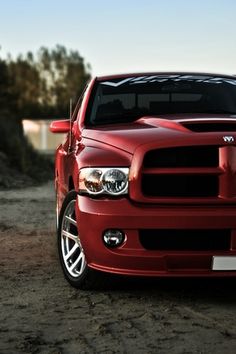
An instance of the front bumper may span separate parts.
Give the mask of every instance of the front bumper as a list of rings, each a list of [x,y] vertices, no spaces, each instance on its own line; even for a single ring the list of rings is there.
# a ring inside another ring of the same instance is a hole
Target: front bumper
[[[125,198],[115,200],[107,199],[93,199],[86,196],[78,195],[77,201],[76,214],[81,242],[83,246],[87,261],[89,267],[106,272],[128,275],[151,276],[236,276],[236,271],[212,271],[212,262],[213,256],[221,255],[236,256],[236,207],[230,206],[159,206],[140,204],[134,204]],[[201,229],[230,229],[230,249],[222,251],[220,250],[215,251],[207,250],[196,251],[180,250],[147,250],[141,245],[138,231],[142,229],[192,229],[201,231]],[[119,229],[123,230],[126,236],[126,241],[121,247],[110,249],[104,245],[102,235],[106,229]]]

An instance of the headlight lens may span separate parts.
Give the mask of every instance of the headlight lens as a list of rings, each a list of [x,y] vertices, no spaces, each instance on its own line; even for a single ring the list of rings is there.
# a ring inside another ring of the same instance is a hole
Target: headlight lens
[[[127,185],[127,175],[122,171],[118,169],[112,169],[107,171],[103,174],[102,181],[103,187],[106,192],[112,194],[119,194],[124,190],[126,189]]]
[[[128,182],[129,168],[81,168],[79,176],[79,191],[82,193],[87,193],[95,195],[102,194],[119,195],[128,193]]]
[[[102,173],[100,170],[95,169],[90,171],[87,176],[85,180],[84,178],[84,184],[87,190],[93,193],[97,193],[101,192],[103,188],[101,179]]]

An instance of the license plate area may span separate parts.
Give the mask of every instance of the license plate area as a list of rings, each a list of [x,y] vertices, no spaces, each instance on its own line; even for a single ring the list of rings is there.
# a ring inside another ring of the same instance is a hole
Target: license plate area
[[[212,270],[217,271],[235,271],[236,269],[236,256],[213,256],[212,263]]]

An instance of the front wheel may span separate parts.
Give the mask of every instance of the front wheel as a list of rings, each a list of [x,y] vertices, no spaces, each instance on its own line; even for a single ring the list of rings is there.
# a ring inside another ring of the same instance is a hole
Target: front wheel
[[[71,285],[77,288],[86,289],[93,287],[94,283],[94,271],[87,266],[85,254],[81,243],[79,234],[78,229],[78,224],[76,218],[75,210],[77,194],[75,191],[70,191],[65,199],[61,209],[59,217],[58,234],[58,245],[59,257],[60,261],[65,277]]]

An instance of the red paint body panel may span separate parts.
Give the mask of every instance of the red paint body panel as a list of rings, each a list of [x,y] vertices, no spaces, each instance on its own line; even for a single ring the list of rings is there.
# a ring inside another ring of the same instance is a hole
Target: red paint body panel
[[[212,255],[223,255],[218,251],[213,253],[208,251],[195,252],[191,251],[146,251],[139,242],[138,229],[199,229],[199,233],[203,229],[209,228],[218,229],[231,228],[232,230],[236,229],[235,212],[235,207],[227,208],[201,207],[203,208],[185,206],[181,207],[175,206],[155,207],[139,205],[134,205],[128,200],[124,198],[120,200],[93,200],[83,196],[78,196],[77,212],[77,216],[80,221],[79,231],[88,262],[95,269],[122,274],[131,275],[145,275],[149,276],[158,275],[213,275],[211,269]],[[106,229],[113,229],[114,227],[125,231],[127,238],[125,243],[122,247],[115,249],[109,249],[104,246],[101,236]],[[229,255],[236,255],[235,243],[230,250],[223,253]],[[222,271],[214,274],[223,275]],[[230,275],[236,275],[236,272],[231,272]],[[232,239],[234,239],[233,231],[232,233]]]
[[[72,145],[69,149],[69,139],[57,149],[55,168],[57,189],[60,209],[66,195],[70,189],[78,190],[78,182],[79,170],[84,167],[130,167],[128,196],[112,198],[107,196],[96,198],[78,194],[76,212],[81,240],[89,267],[106,272],[130,275],[154,276],[236,276],[236,271],[211,271],[212,256],[227,255],[236,256],[236,142],[223,141],[225,136],[236,136],[236,132],[220,131],[197,132],[189,129],[187,124],[215,124],[219,123],[226,124],[236,123],[236,118],[226,114],[217,115],[211,114],[176,114],[142,117],[134,122],[98,126],[94,127],[86,126],[86,115],[96,82],[138,76],[138,74],[131,74],[98,78],[91,81],[86,91],[72,129]],[[184,230],[188,230],[191,239],[191,230],[198,230],[200,235],[203,230],[228,230],[230,241],[229,248],[198,250],[173,250],[169,249],[155,250],[145,248],[140,241],[140,230],[157,230],[163,230]],[[202,147],[217,147],[218,162],[215,166],[149,167],[143,165],[147,152],[163,149]],[[149,195],[143,192],[144,176],[158,176],[161,181],[162,176],[178,181],[178,176],[200,178],[217,182],[220,191],[214,194],[214,188],[209,185],[213,192],[207,194],[208,185],[204,187],[206,196],[167,196]],[[102,235],[106,229],[122,229],[126,236],[123,246],[110,250],[103,242]],[[51,125],[51,132],[60,132],[55,123]],[[67,125],[66,121],[62,125],[62,132]],[[142,75],[155,75],[156,72]]]

